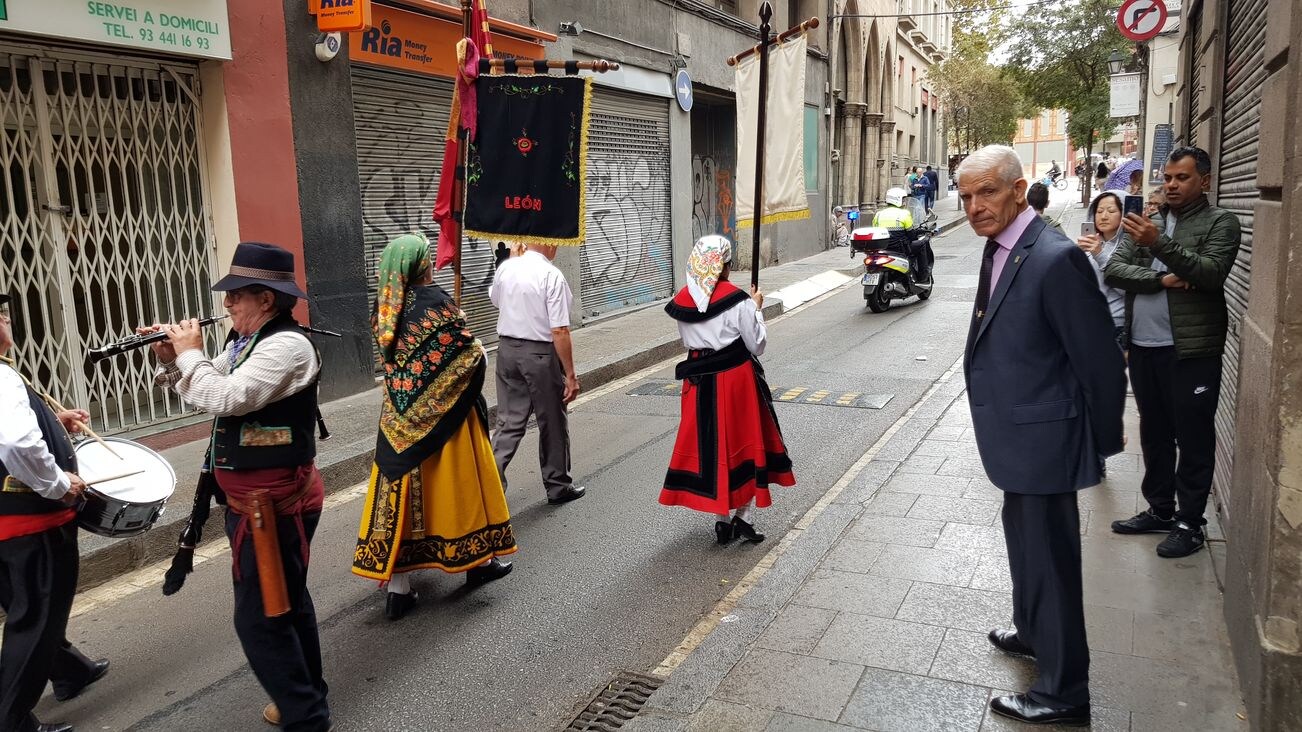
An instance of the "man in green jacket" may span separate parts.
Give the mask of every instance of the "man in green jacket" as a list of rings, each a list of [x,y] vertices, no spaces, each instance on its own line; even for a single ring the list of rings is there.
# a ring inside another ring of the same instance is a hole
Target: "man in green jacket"
[[[1214,420],[1221,385],[1221,360],[1228,324],[1224,288],[1241,242],[1240,223],[1233,213],[1211,206],[1205,195],[1210,185],[1211,161],[1205,150],[1184,146],[1172,152],[1165,170],[1166,206],[1150,219],[1131,213],[1122,220],[1126,235],[1105,269],[1106,283],[1128,292],[1126,312],[1130,379],[1140,415],[1140,440],[1146,469],[1141,488],[1150,508],[1129,519],[1112,522],[1116,533],[1168,533],[1156,550],[1161,557],[1183,557],[1202,549],[1204,516],[1213,478],[1216,442]]]

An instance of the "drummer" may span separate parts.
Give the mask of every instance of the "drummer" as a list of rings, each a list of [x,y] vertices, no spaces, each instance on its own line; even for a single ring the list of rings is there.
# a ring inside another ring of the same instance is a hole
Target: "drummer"
[[[0,294],[0,415],[0,533],[0,605],[6,614],[0,657],[0,730],[20,732],[69,732],[74,728],[68,724],[41,724],[32,713],[47,682],[54,673],[55,693],[60,700],[70,698],[107,672],[108,660],[90,661],[64,639],[77,584],[79,558],[74,503],[87,487],[76,473],[76,462],[68,432],[79,432],[90,416],[85,411],[71,410],[55,414],[12,367],[7,355],[13,344],[8,295]]]
[[[227,503],[226,531],[232,547],[236,632],[253,672],[273,701],[263,711],[264,720],[288,730],[328,730],[331,725],[316,616],[306,584],[309,544],[319,521],[324,499],[323,483],[315,465],[318,378],[322,361],[292,315],[297,299],[307,297],[295,283],[293,254],[278,246],[261,243],[239,243],[228,275],[211,288],[225,293],[224,304],[232,325],[224,351],[210,360],[203,352],[203,333],[197,320],[137,329],[142,334],[165,330],[169,339],[150,344],[160,362],[156,383],[174,388],[186,403],[215,415],[211,455],[213,473]],[[252,491],[266,490],[275,505],[276,525],[290,610],[286,615],[266,617],[247,505]]]

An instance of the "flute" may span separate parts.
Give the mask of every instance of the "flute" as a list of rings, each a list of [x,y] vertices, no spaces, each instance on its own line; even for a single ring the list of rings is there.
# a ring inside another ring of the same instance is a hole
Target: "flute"
[[[126,337],[119,341],[97,348],[88,350],[89,360],[93,363],[97,363],[102,360],[149,344],[167,339],[169,335],[161,330],[156,332],[142,335],[138,334]],[[198,322],[201,327],[211,325],[228,318],[229,314],[204,318]]]

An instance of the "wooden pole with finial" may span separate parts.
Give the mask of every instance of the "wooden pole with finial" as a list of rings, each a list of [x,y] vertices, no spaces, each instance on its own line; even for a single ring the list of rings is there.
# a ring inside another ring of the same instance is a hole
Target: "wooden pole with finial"
[[[753,215],[753,230],[751,283],[753,288],[758,288],[761,251],[761,232],[763,213],[766,136],[766,112],[768,92],[768,64],[771,28],[770,23],[773,12],[771,3],[766,0],[760,5],[759,53],[757,137],[755,199]]]
[[[466,130],[457,119],[458,154],[456,161],[454,211],[456,254],[453,260],[454,301],[459,308],[462,303],[462,244],[466,198],[466,171],[469,153],[469,138]],[[472,0],[461,0],[463,27],[463,38],[470,38],[472,33]]]

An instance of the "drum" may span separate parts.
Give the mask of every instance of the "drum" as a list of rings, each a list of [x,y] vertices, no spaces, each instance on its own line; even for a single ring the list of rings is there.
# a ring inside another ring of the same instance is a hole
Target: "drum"
[[[84,530],[106,537],[126,537],[140,534],[152,527],[164,511],[164,505],[174,492],[176,484],[175,474],[169,463],[153,450],[129,440],[110,437],[104,439],[113,452],[97,442],[88,439],[75,448],[79,475],[89,485],[84,494],[85,501],[78,513],[78,523]]]

